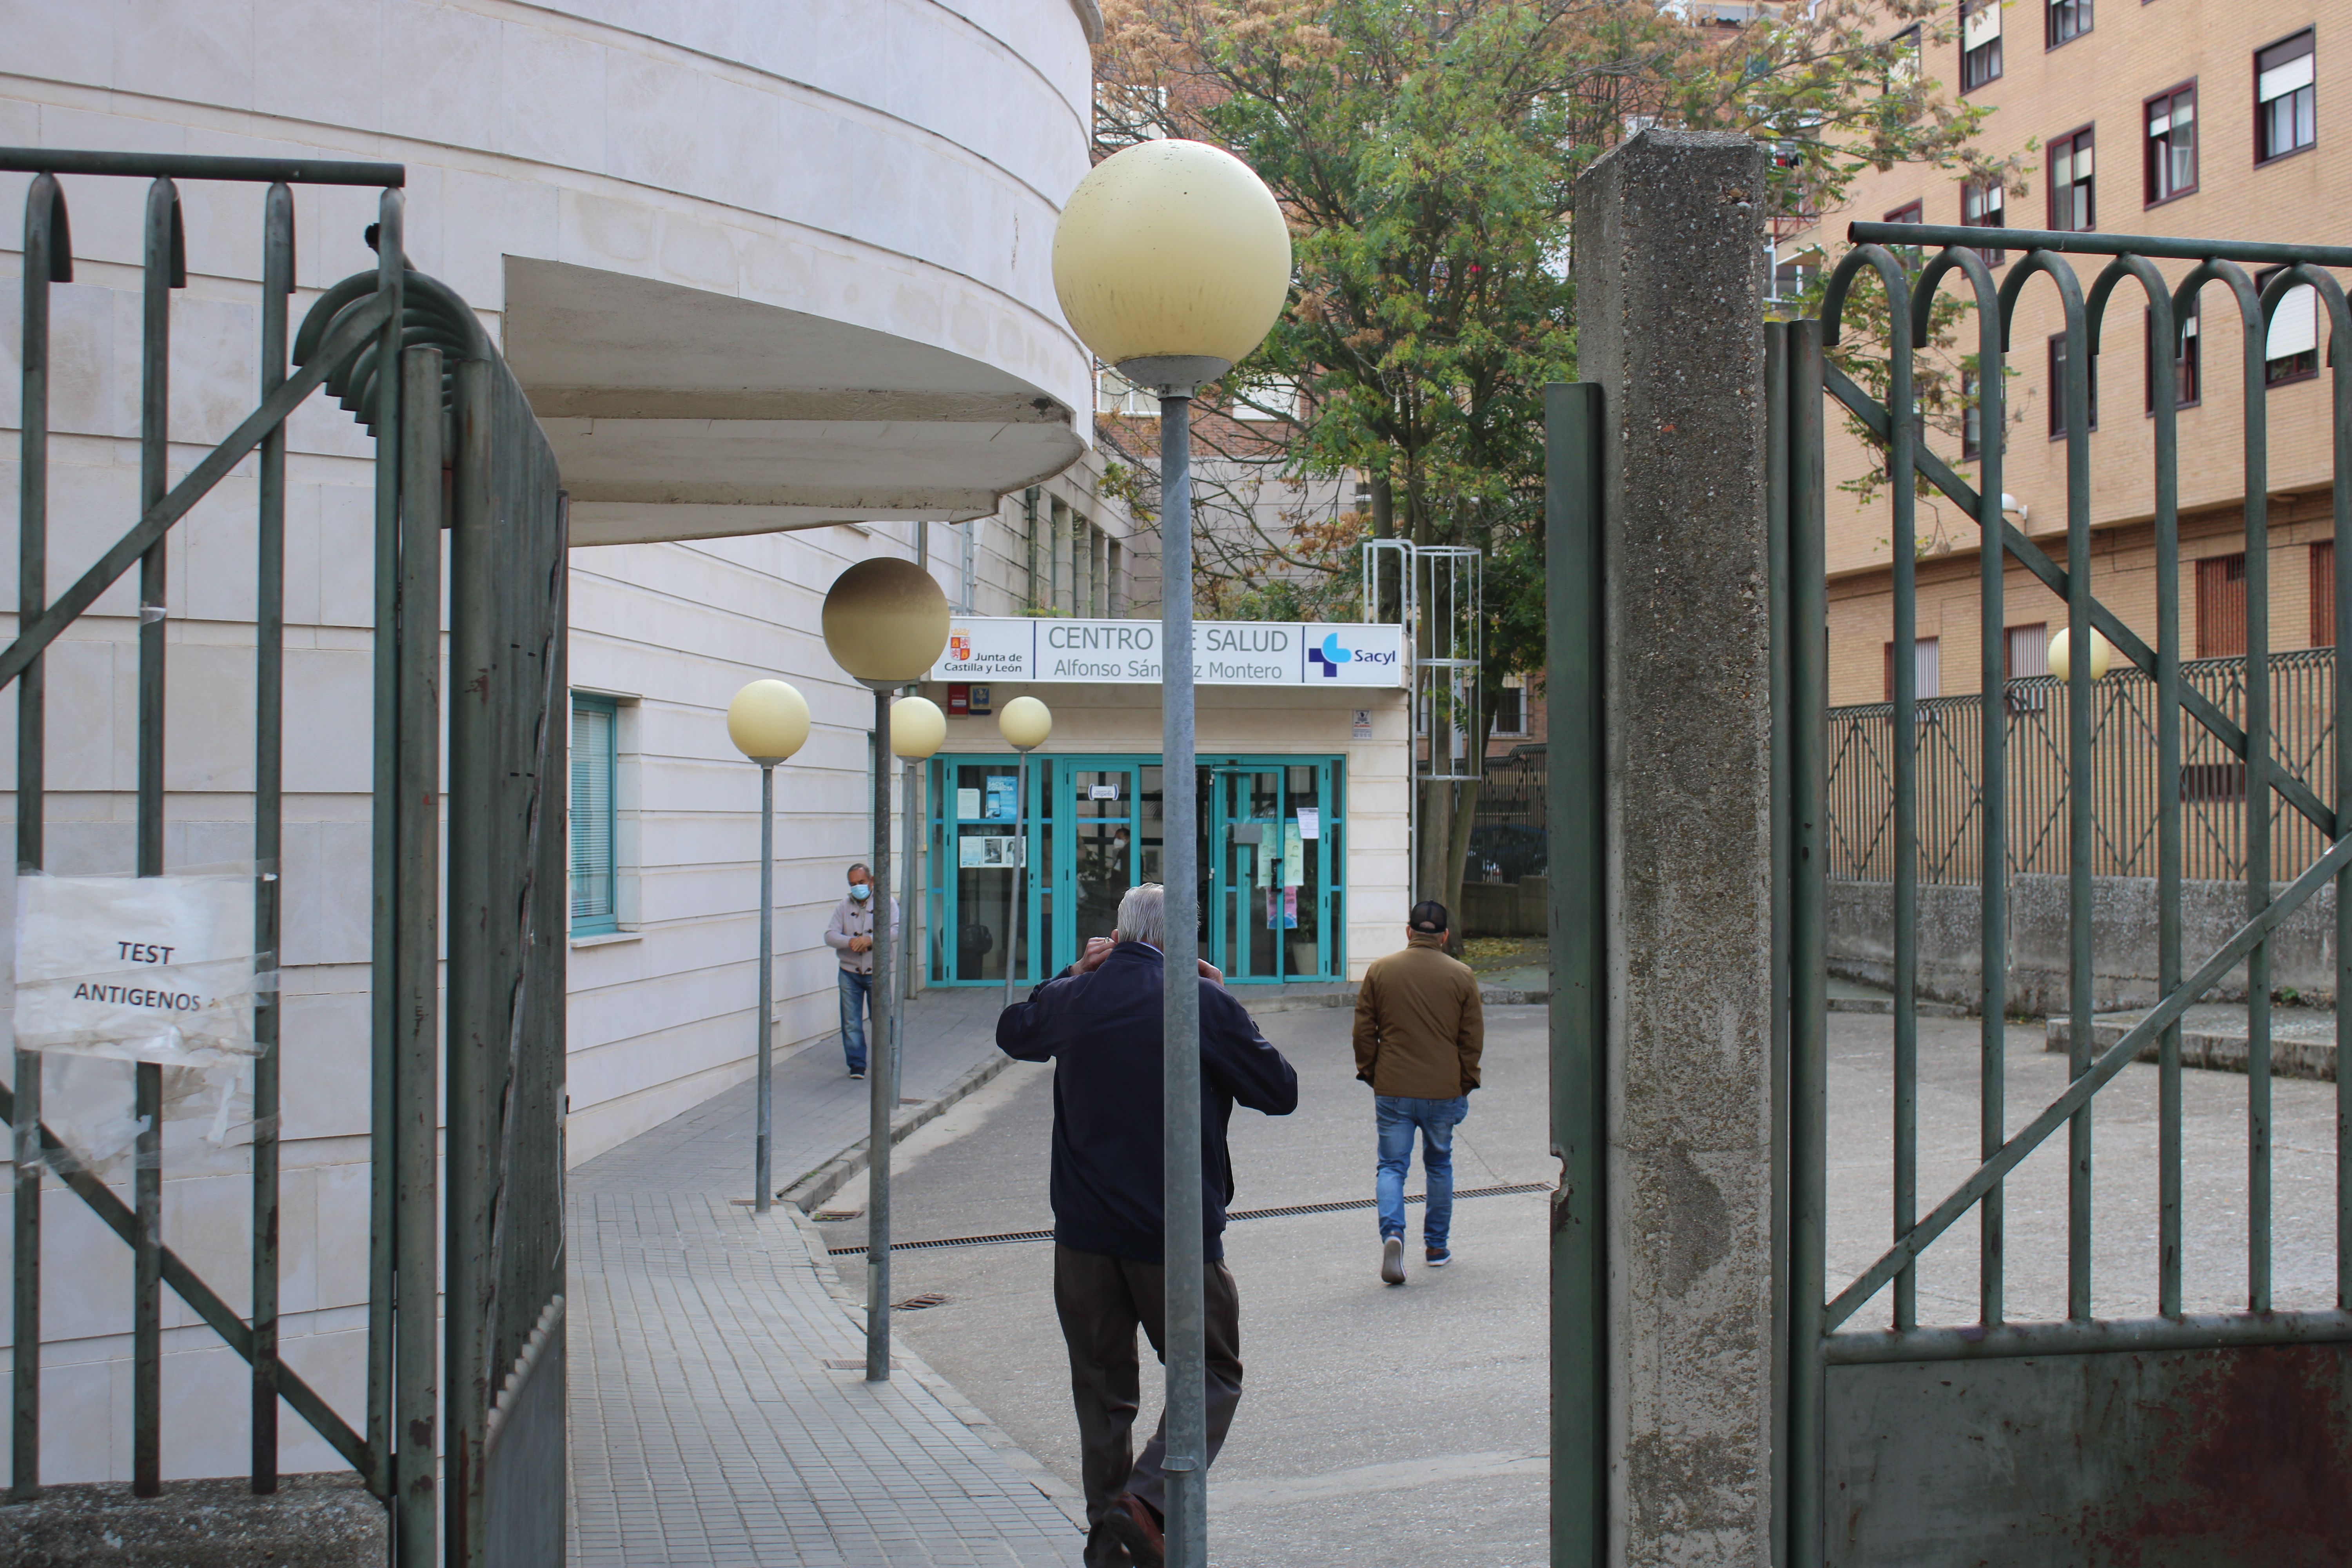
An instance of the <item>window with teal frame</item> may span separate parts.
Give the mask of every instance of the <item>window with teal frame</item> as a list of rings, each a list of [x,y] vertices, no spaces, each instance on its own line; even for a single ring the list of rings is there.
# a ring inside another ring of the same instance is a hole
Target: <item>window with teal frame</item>
[[[615,814],[617,752],[617,703],[614,699],[574,692],[572,711],[570,824],[571,931],[574,937],[613,933],[618,931]]]

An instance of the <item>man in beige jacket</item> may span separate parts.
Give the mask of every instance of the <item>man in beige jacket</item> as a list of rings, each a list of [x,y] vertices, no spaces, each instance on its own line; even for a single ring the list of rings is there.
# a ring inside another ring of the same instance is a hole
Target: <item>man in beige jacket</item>
[[[1415,905],[1409,915],[1408,947],[1373,962],[1362,982],[1353,1026],[1358,1078],[1373,1088],[1378,1133],[1377,1201],[1382,1247],[1381,1277],[1389,1285],[1404,1284],[1404,1187],[1416,1128],[1421,1132],[1426,1192],[1423,1239],[1428,1268],[1450,1263],[1449,1237],[1453,1194],[1451,1146],[1454,1129],[1466,1117],[1468,1093],[1478,1088],[1484,1014],[1473,971],[1444,952],[1449,921],[1445,906],[1432,900]]]

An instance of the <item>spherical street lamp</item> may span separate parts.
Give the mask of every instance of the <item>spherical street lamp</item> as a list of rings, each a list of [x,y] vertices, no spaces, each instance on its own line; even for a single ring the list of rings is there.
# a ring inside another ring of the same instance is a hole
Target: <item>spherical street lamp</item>
[[[892,996],[892,912],[890,909],[890,772],[883,751],[890,734],[891,691],[925,678],[947,644],[950,610],[944,595],[927,569],[908,560],[876,557],[851,565],[835,582],[823,605],[821,621],[828,650],[844,669],[875,692],[871,878],[876,889],[871,984],[868,991],[873,1045],[869,1064],[869,1166],[866,1380],[887,1381],[889,1373],[889,1250],[891,1125],[898,1096],[897,1053],[891,1029],[897,1009]]]
[[[2047,665],[2049,672],[2062,681],[2069,680],[2072,670],[2068,631],[2062,629],[2051,638],[2048,649]],[[2113,650],[2112,646],[2103,635],[2095,630],[2091,636],[2088,677],[2093,682],[2104,679],[2110,667]]]
[[[759,917],[760,942],[757,1015],[755,1019],[757,1096],[753,1207],[758,1214],[767,1214],[771,1199],[773,856],[773,769],[803,746],[811,730],[810,710],[800,693],[788,683],[770,679],[749,682],[730,700],[727,718],[730,738],[740,751],[761,768],[761,785]]]
[[[1026,859],[1025,786],[1029,753],[1049,738],[1053,722],[1049,709],[1042,700],[1024,694],[1006,703],[999,713],[999,731],[1019,755],[1016,764],[1013,844],[1014,848],[1008,888],[1008,914],[1005,952],[1005,1005],[1013,1005],[1017,972],[1016,962],[1019,951],[1020,897]]]
[[[1201,1231],[1198,986],[1197,785],[1194,748],[1189,412],[1193,393],[1250,354],[1281,314],[1292,267],[1287,223],[1276,199],[1249,167],[1220,149],[1173,138],[1134,144],[1095,166],[1073,192],[1058,224],[1052,258],[1056,292],[1069,324],[1097,357],[1161,396],[1162,671],[1166,943],[1164,987],[1164,1142],[1167,1182],[1166,1236],[1189,1238]],[[1167,1557],[1173,1568],[1206,1568],[1203,1257],[1189,1243],[1165,1249]]]

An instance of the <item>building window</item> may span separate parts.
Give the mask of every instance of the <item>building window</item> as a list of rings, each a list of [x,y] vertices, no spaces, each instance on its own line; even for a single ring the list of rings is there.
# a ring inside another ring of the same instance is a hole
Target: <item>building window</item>
[[[1961,460],[1965,462],[1977,460],[1981,458],[1982,434],[1982,413],[1979,382],[1975,372],[1964,369],[1961,373],[1959,390],[1961,405]]]
[[[1887,57],[1889,87],[1896,89],[1908,89],[1916,85],[1921,77],[1922,31],[1920,26],[1915,25],[1899,32],[1890,40]]]
[[[570,867],[571,932],[575,936],[611,933],[619,930],[616,811],[618,703],[611,698],[574,692],[572,696],[570,805]]]
[[[2148,100],[2145,104],[2146,136],[2144,166],[2146,204],[2152,205],[2193,192],[2198,185],[2195,108],[2195,85],[2191,83]]]
[[[2172,379],[2175,406],[2186,407],[2200,402],[2200,341],[2199,315],[2194,304],[2179,325],[2179,338],[2172,362]],[[2144,312],[2144,341],[2146,373],[2146,413],[2154,414],[2158,379],[2158,367],[2162,358],[2155,336],[2155,318],[2152,309]]]
[[[1972,90],[1999,79],[2002,74],[2001,29],[2001,0],[1963,0],[1961,77],[1963,91]]]
[[[2247,627],[2246,559],[2244,552],[2208,558],[2197,562],[2195,619],[2197,658],[2236,657],[2245,654]]]
[[[2004,664],[2004,680],[2015,680],[2048,675],[2048,630],[2046,621],[2005,628]]]
[[[2045,47],[2054,48],[2093,29],[2093,0],[2046,0],[2045,25]]]
[[[2051,440],[2063,439],[2067,435],[2065,377],[2069,361],[2066,335],[2060,332],[2048,340],[2049,373],[2049,431]],[[2098,428],[2097,384],[2094,362],[2088,385],[2089,429],[2095,431]]]
[[[2309,552],[2311,624],[2310,645],[2314,647],[2335,647],[2336,608],[2335,547],[2333,540],[2314,542]]]
[[[2315,289],[2307,284],[2292,287],[2279,299],[2268,323],[2265,355],[2265,384],[2272,386],[2315,378],[2320,366],[2317,351],[2318,300]],[[2256,274],[2257,290],[2266,289],[2281,269],[2273,267]]]
[[[2315,33],[2309,29],[2256,53],[2256,162],[2261,163],[2283,157],[2315,142]]]
[[[1524,737],[1527,732],[1527,692],[1520,677],[1507,677],[1505,684],[1496,695],[1492,734],[1498,737]]]
[[[1996,228],[2005,225],[2004,188],[1998,180],[1972,181],[1963,183],[1961,195],[1962,226]],[[2005,250],[1979,248],[1979,254],[1990,267],[2005,263]]]
[[[1923,701],[1939,695],[1939,643],[1937,637],[1921,637],[1915,640],[1914,657],[1915,697]],[[1895,644],[1891,641],[1885,644],[1885,701],[1895,701]]]
[[[2053,140],[2050,144],[2049,184],[2049,226],[2055,231],[2088,232],[2095,227],[2096,218],[2094,190],[2094,131],[2087,127]]]
[[[1907,205],[1885,214],[1884,221],[1890,224],[1919,225],[1924,223],[1924,202],[1915,200]],[[1894,253],[1906,267],[1916,272],[1921,267],[1923,258],[1920,247],[1897,245],[1891,247]]]
[[[1157,418],[1160,410],[1157,395],[1137,386],[1114,369],[1100,366],[1097,373],[1097,394],[1096,413],[1102,415],[1117,415]]]

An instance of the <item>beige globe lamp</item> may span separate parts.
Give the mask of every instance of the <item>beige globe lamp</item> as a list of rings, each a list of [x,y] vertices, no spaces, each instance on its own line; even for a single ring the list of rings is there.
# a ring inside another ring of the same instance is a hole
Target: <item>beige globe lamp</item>
[[[947,644],[950,612],[945,595],[925,566],[899,558],[873,558],[855,563],[837,578],[824,598],[820,619],[827,648],[842,669],[875,692],[871,816],[872,961],[865,995],[869,1010],[869,1168],[866,1380],[888,1381],[892,1123],[898,1108],[898,1059],[893,955],[898,915],[891,908],[890,772],[884,752],[892,738],[891,692],[926,678]]]
[[[782,681],[767,678],[745,684],[731,699],[726,717],[730,742],[761,769],[761,846],[760,849],[758,1000],[755,1018],[756,1099],[753,1207],[764,1215],[771,1201],[772,1029],[773,1001],[773,770],[802,749],[811,731],[810,710],[798,689]]]
[[[2072,668],[2068,630],[2062,629],[2051,638],[2047,655],[2047,667],[2050,673],[2063,682],[2071,679]],[[2095,682],[2105,678],[2111,665],[2113,647],[2104,636],[2095,630],[2091,634],[2088,679]]]
[[[1199,385],[1220,377],[1255,349],[1282,313],[1292,265],[1287,223],[1275,197],[1246,163],[1201,142],[1167,138],[1131,145],[1095,166],[1073,191],[1057,226],[1052,258],[1056,293],[1069,325],[1099,359],[1161,397],[1160,465],[1161,517],[1166,974],[1190,977],[1197,972],[1199,903],[1192,617],[1192,516],[1189,466],[1189,405]],[[1202,1261],[1194,1248],[1170,1248],[1166,1271],[1166,1561],[1175,1568],[1206,1568],[1205,1481],[1207,1457]],[[1192,983],[1165,986],[1164,1142],[1170,1235],[1188,1235],[1201,1224],[1198,990]]]
[[[1050,737],[1053,722],[1050,710],[1041,700],[1024,694],[1004,704],[998,716],[1000,732],[1019,755],[1015,773],[1013,850],[1009,870],[1005,957],[1005,999],[1007,1006],[1013,1005],[1020,945],[1020,901],[1025,872],[1026,845],[1025,786],[1029,754]]]

